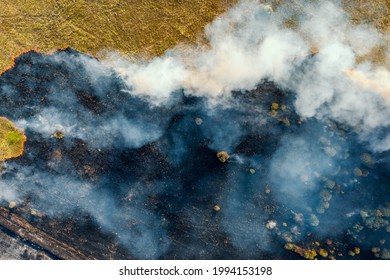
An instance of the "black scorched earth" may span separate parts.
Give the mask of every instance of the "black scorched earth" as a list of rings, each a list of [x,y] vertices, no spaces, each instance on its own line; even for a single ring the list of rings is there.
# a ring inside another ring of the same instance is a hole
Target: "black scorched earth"
[[[150,259],[215,259],[374,258],[389,258],[390,198],[388,189],[389,157],[387,152],[373,154],[358,137],[357,132],[346,125],[329,120],[301,119],[294,110],[294,93],[265,80],[253,91],[233,92],[228,105],[210,105],[205,98],[175,92],[164,106],[150,105],[147,100],[133,95],[118,75],[95,59],[68,48],[48,56],[30,51],[16,59],[15,66],[0,76],[0,114],[26,130],[27,140],[23,156],[2,163],[0,187],[1,193],[1,247],[15,240],[49,258]],[[314,56],[306,58],[306,65],[316,60]],[[26,259],[34,257],[25,252]]]

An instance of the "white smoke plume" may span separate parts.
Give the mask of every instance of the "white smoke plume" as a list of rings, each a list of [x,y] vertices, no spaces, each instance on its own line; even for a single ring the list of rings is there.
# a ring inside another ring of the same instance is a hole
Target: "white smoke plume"
[[[301,8],[300,12],[292,11],[287,4],[274,11],[268,6],[253,0],[244,0],[207,26],[205,35],[210,45],[205,48],[188,47],[184,53],[180,47],[169,51],[164,56],[140,63],[132,63],[116,54],[111,54],[105,62],[123,76],[129,86],[133,89],[132,94],[148,97],[153,104],[165,104],[176,90],[184,89],[186,95],[207,96],[210,104],[224,104],[233,90],[251,90],[264,79],[268,79],[296,92],[296,108],[299,114],[305,118],[325,116],[363,129],[362,140],[371,140],[373,150],[387,150],[390,146],[390,139],[379,140],[370,136],[374,129],[389,126],[390,114],[387,104],[390,88],[386,78],[390,75],[386,68],[372,64],[368,61],[358,64],[356,58],[367,54],[374,48],[384,44],[382,34],[369,25],[353,25],[338,1],[294,1]],[[298,70],[297,66],[301,67],[305,57],[312,50],[319,51],[310,64]],[[297,27],[291,29],[285,23],[294,14]]]
[[[127,83],[134,89],[137,94],[149,96],[153,102],[165,102],[173,91],[183,89],[189,94],[218,98],[230,94],[232,90],[253,89],[262,78],[271,77],[282,80],[287,80],[293,66],[292,59],[294,55],[305,54],[309,49],[300,36],[291,30],[281,27],[281,19],[279,15],[271,13],[256,1],[244,1],[206,27],[206,36],[209,42],[209,46],[200,50],[195,48],[182,52],[179,48],[168,51],[166,55],[141,64],[134,64],[122,59],[118,55],[112,54],[105,62],[111,66],[126,79]]]

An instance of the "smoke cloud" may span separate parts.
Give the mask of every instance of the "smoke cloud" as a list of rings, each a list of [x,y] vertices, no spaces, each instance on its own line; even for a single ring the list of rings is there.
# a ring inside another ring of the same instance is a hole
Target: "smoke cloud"
[[[307,3],[296,1],[299,11],[285,4],[273,10],[271,6],[248,0],[241,2],[206,27],[205,36],[209,45],[202,47],[177,47],[150,61],[130,61],[113,52],[102,62],[71,49],[62,50],[50,55],[29,52],[16,59],[15,66],[0,76],[0,115],[7,117],[24,129],[28,139],[24,155],[4,163],[0,183],[0,196],[2,203],[16,201],[54,218],[71,218],[79,221],[86,216],[91,218],[102,233],[113,238],[127,251],[128,257],[144,259],[197,259],[296,258],[300,256],[283,249],[286,243],[293,243],[307,249],[316,242],[336,256],[338,249],[346,257],[349,247],[362,247],[361,258],[372,258],[371,248],[380,246],[381,250],[377,257],[387,258],[388,248],[380,242],[389,231],[388,150],[390,146],[387,65],[377,65],[367,60],[360,63],[359,58],[384,43],[381,33],[367,25],[352,25],[338,2],[314,1]],[[216,155],[223,150],[229,156],[224,163]],[[329,245],[329,239],[342,246]]]
[[[193,96],[206,96],[210,105],[227,104],[233,90],[252,90],[264,79],[269,79],[284,87],[296,92],[295,108],[303,118],[320,117],[328,117],[363,129],[362,139],[373,143],[372,149],[379,151],[388,150],[388,140],[370,136],[378,129],[388,126],[389,110],[377,110],[379,104],[388,101],[388,86],[385,79],[389,72],[382,66],[374,65],[368,61],[358,64],[356,58],[369,54],[375,47],[384,46],[383,35],[367,24],[352,25],[338,2],[325,1],[297,2],[302,11],[293,11],[288,5],[280,7],[275,13],[270,6],[260,4],[256,1],[241,1],[238,5],[206,27],[205,35],[209,43],[208,48],[186,48],[184,53],[181,48],[169,50],[166,55],[143,63],[131,63],[113,53],[105,62],[124,78],[128,86],[134,89],[133,94],[146,96],[155,104],[165,104],[177,90],[183,90],[187,94]],[[319,52],[308,64],[300,58],[314,49]],[[286,22],[294,16],[296,27],[292,29],[286,26]]]

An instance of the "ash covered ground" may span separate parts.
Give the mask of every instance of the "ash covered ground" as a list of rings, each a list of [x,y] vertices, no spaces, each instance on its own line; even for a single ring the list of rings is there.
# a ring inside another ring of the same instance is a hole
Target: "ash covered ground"
[[[138,258],[193,258],[197,259],[254,258],[292,258],[297,257],[283,248],[287,243],[301,244],[302,248],[314,248],[311,242],[319,242],[321,248],[343,252],[356,246],[369,251],[388,235],[389,198],[388,185],[388,154],[372,154],[350,128],[332,121],[302,120],[293,109],[294,93],[279,89],[273,82],[264,81],[253,91],[233,93],[230,108],[209,108],[204,98],[187,96],[177,91],[171,106],[155,107],[126,92],[127,88],[116,74],[92,58],[69,49],[49,56],[31,52],[18,57],[14,68],[2,75],[0,82],[2,86],[0,114],[24,126],[28,139],[24,156],[6,163],[2,175],[2,185],[8,185],[10,199],[26,199],[32,208],[53,218],[68,219],[81,223],[81,233],[76,230],[72,234],[95,235],[106,234],[127,249],[130,256]],[[83,60],[95,63],[103,73],[96,81],[89,75]],[[223,163],[217,157],[218,147],[224,147],[231,157]],[[82,228],[82,223],[88,218],[92,220],[90,228]]]
[[[207,33],[213,49],[197,56],[189,69],[173,54],[139,65],[130,64],[115,57],[107,64],[72,49],[61,50],[51,55],[29,52],[17,58],[14,66],[0,76],[0,114],[24,129],[27,137],[24,155],[3,164],[0,185],[2,204],[16,200],[18,207],[35,210],[21,215],[31,223],[88,254],[98,258],[176,259],[331,259],[390,258],[389,231],[390,211],[388,133],[389,108],[385,96],[353,82],[344,72],[354,66],[354,45],[343,41],[346,36],[337,37],[331,42],[324,39],[318,54],[302,57],[293,55],[307,50],[298,34],[281,29],[274,13],[252,1],[246,1],[209,27]],[[378,71],[366,65],[358,70],[374,80]],[[344,25],[352,37],[369,31]],[[265,32],[251,32],[260,26],[266,26]],[[327,10],[338,11],[332,4],[325,4]],[[303,28],[311,20],[306,18],[301,20]],[[259,45],[259,52],[253,52],[253,47]],[[238,32],[231,32],[232,22]],[[333,21],[342,20],[334,14]],[[227,29],[229,37],[221,36]]]

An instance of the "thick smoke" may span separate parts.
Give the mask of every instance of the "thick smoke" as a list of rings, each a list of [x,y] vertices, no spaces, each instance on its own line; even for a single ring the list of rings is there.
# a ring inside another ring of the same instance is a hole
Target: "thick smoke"
[[[281,27],[283,16],[271,13],[256,1],[243,1],[231,10],[226,15],[222,16],[206,27],[205,35],[209,42],[209,46],[200,50],[196,48],[183,50],[179,48],[168,51],[165,56],[156,58],[149,62],[134,64],[120,58],[117,54],[113,54],[104,62],[112,67],[125,78],[128,85],[133,88],[136,94],[148,96],[152,102],[157,103],[166,102],[175,90],[184,89],[187,94],[198,96],[206,96],[212,101],[222,102],[221,97],[230,95],[233,90],[254,89],[262,78],[271,77],[280,80],[288,80],[294,65],[292,61],[294,56],[305,54],[309,51],[309,47],[298,33],[286,28]]]
[[[389,115],[388,106],[380,104],[387,102],[389,89],[386,79],[390,74],[384,67],[373,65],[368,62],[357,64],[357,58],[368,54],[376,47],[382,46],[381,34],[369,25],[352,25],[339,3],[325,1],[297,2],[302,11],[292,11],[286,6],[281,6],[276,13],[255,1],[243,1],[206,27],[206,37],[210,43],[207,49],[188,49],[183,53],[182,48],[170,50],[165,56],[156,58],[149,62],[133,64],[113,54],[106,62],[125,78],[128,85],[133,88],[135,93],[147,97],[154,103],[168,102],[169,98],[176,90],[184,89],[185,93],[196,96],[208,96],[210,104],[224,104],[234,90],[250,90],[255,88],[262,79],[267,78],[297,93],[295,104],[297,111],[302,117],[328,117],[363,129],[362,139],[372,142],[372,149],[380,151],[388,150],[388,138],[378,139],[375,135],[375,131],[388,126]],[[302,66],[303,60],[297,58],[309,53],[313,49],[319,52],[309,64]],[[293,29],[287,27],[286,23],[293,15],[297,26]],[[378,106],[385,107],[378,110]]]
[[[30,52],[16,59],[15,66],[0,77],[0,115],[10,119],[25,130],[28,139],[24,156],[4,163],[0,183],[0,198],[5,202],[15,201],[20,205],[26,205],[53,218],[72,219],[81,223],[86,216],[92,219],[100,232],[114,239],[127,250],[128,257],[143,258],[295,258],[282,248],[285,243],[295,243],[307,248],[316,241],[323,243],[332,238],[346,251],[350,245],[362,247],[368,258],[371,247],[383,246],[380,257],[387,257],[388,248],[377,243],[389,232],[388,152],[390,138],[388,131],[390,113],[388,103],[388,84],[382,80],[390,75],[384,65],[378,66],[369,62],[357,63],[357,59],[382,44],[381,34],[368,25],[352,25],[338,3],[321,1],[302,4],[297,11],[282,5],[275,10],[256,1],[243,1],[206,27],[205,35],[209,43],[206,47],[178,47],[155,59],[135,63],[113,53],[103,62],[69,49],[46,55]],[[217,152],[226,151],[231,156],[224,162],[218,160]],[[319,52],[307,56],[313,49]]]

